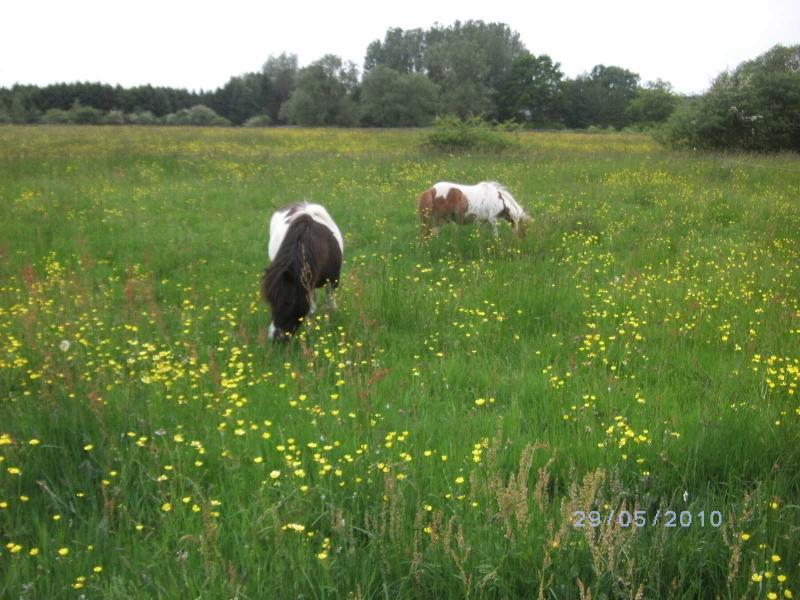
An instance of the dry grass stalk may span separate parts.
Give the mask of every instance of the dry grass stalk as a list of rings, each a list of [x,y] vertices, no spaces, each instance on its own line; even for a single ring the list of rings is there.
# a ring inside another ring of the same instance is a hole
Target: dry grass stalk
[[[739,514],[725,521],[721,529],[723,541],[731,550],[730,559],[728,565],[728,585],[732,584],[739,572],[741,564],[742,552],[744,541],[736,530],[740,530],[742,524],[750,520],[754,514],[753,499],[755,492],[745,493],[742,508]]]
[[[549,503],[548,489],[550,478],[549,468],[555,459],[551,457],[545,465],[538,470],[538,475],[533,494],[534,501],[540,511],[544,511]]]
[[[580,600],[592,600],[592,596],[591,589],[585,586],[581,579],[578,579],[577,584],[579,592],[579,596]]]

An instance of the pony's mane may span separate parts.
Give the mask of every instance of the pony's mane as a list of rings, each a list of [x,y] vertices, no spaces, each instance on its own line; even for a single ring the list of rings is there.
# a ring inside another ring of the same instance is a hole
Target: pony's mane
[[[519,204],[508,189],[502,184],[496,181],[487,181],[488,184],[496,187],[499,191],[503,193],[505,198],[514,204],[519,211],[523,213],[526,211],[522,208]]]
[[[315,272],[315,258],[312,253],[304,250],[309,247],[309,239],[312,234],[312,228],[316,225],[325,227],[316,223],[310,215],[304,214],[296,217],[289,227],[278,251],[270,266],[266,268],[262,280],[262,297],[270,303],[277,295],[277,286],[284,273],[290,273],[294,281],[301,285],[304,269],[309,269],[309,273]]]
[[[504,185],[496,181],[486,181],[488,184],[496,187],[501,191],[510,194],[507,189]]]

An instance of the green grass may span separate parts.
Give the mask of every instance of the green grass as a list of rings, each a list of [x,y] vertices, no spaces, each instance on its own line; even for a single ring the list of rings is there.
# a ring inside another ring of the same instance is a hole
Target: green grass
[[[786,597],[800,589],[800,217],[800,160],[795,156],[670,154],[639,134],[516,133],[513,152],[449,156],[424,149],[424,131],[251,130],[72,127],[0,127],[0,598],[93,598],[532,598]],[[336,313],[307,324],[299,338],[284,346],[265,341],[269,313],[258,297],[258,280],[266,262],[267,224],[274,207],[306,197],[327,205],[345,235],[345,262]],[[448,225],[429,243],[421,244],[414,206],[417,193],[441,179],[469,182],[490,179],[503,182],[535,219],[521,240],[505,226],[496,240],[489,227]],[[647,527],[605,525],[610,511],[646,511]],[[576,529],[574,512],[600,510],[602,526]],[[694,520],[689,527],[665,527],[670,509]],[[722,527],[709,525],[712,511],[721,513]]]

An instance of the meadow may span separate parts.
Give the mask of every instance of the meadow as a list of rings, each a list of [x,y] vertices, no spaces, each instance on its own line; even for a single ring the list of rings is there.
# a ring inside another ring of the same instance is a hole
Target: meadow
[[[423,148],[421,130],[234,129],[30,126],[0,128],[0,598],[791,598],[800,591],[800,165],[797,155],[724,155],[668,152],[641,134],[512,133],[519,146],[503,153],[443,154]],[[326,205],[345,235],[345,257],[337,312],[310,320],[291,344],[272,344],[265,338],[270,315],[257,290],[266,259],[268,220],[274,208],[305,197]],[[505,225],[496,239],[488,226],[448,226],[426,245],[420,239],[414,201],[435,180],[475,182],[485,178],[503,182],[534,218],[521,239]]]

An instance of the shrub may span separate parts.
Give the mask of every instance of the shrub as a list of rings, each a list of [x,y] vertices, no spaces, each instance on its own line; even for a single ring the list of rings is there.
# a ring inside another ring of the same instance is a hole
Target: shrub
[[[766,53],[753,60],[741,63],[733,72],[724,72],[717,77],[707,93],[695,101],[681,106],[672,115],[660,134],[660,141],[672,147],[682,147],[760,151],[800,150],[800,45],[790,47],[776,46]]]
[[[139,111],[127,115],[127,119],[129,123],[133,124],[142,125],[151,125],[156,124],[158,120],[151,111]]]
[[[429,147],[450,152],[475,150],[480,151],[503,151],[518,145],[503,129],[503,126],[493,126],[478,117],[471,117],[466,120],[462,120],[454,116],[445,116],[435,118],[432,130],[426,135],[425,144]]]
[[[181,109],[174,113],[170,114],[165,117],[165,123],[169,125],[191,125],[214,126],[230,125],[230,121],[219,115],[212,109],[204,105],[200,104],[187,109]]]
[[[77,124],[99,124],[103,116],[102,111],[91,106],[83,105],[78,101],[76,99],[69,112],[69,122]]]
[[[606,126],[606,127],[594,125],[591,125],[584,130],[588,133],[613,133],[617,130],[612,126]]]
[[[46,111],[41,117],[40,122],[44,124],[66,124],[71,122],[71,116],[69,112],[61,109],[54,108]]]
[[[125,116],[123,112],[119,110],[111,110],[102,117],[101,121],[103,124],[114,125],[123,125],[126,121]]]
[[[267,115],[257,115],[248,119],[244,124],[245,127],[266,127],[271,126],[272,122],[271,118]]]

